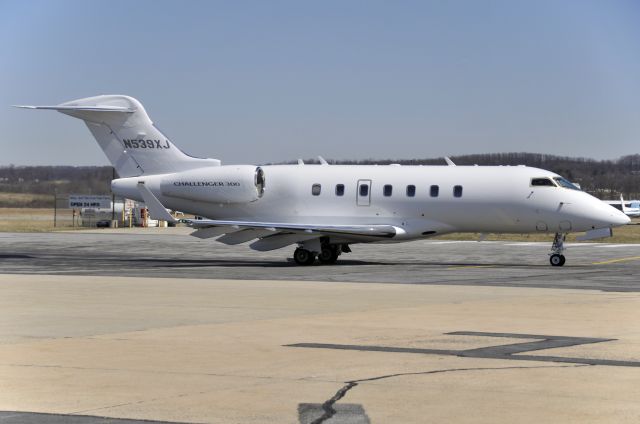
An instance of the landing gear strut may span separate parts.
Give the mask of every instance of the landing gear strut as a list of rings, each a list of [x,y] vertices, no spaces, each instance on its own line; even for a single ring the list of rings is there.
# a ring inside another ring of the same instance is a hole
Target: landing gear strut
[[[556,233],[553,241],[552,248],[551,247],[552,252],[550,255],[550,264],[553,266],[564,266],[566,259],[563,254],[564,248],[564,242],[566,238],[566,233]]]

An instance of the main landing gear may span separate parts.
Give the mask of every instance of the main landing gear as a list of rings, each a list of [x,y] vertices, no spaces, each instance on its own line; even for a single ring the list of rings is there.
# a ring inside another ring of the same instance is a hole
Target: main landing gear
[[[293,258],[297,265],[312,265],[315,261],[316,257],[314,253],[308,250],[301,248],[297,248],[294,252]]]
[[[563,266],[567,260],[563,254],[564,248],[564,242],[566,238],[566,233],[556,233],[553,241],[552,248],[551,247],[552,252],[550,255],[550,264],[553,266]]]
[[[298,247],[294,252],[293,258],[297,265],[313,265],[315,261],[316,257],[321,264],[325,265],[334,264],[342,252],[350,252],[348,245],[343,245],[339,244],[335,245],[326,244],[322,244],[320,252],[317,253],[304,248],[307,246]]]

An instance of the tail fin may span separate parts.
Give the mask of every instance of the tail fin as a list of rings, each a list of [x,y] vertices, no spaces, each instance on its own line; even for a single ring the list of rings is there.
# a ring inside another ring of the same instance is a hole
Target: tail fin
[[[84,121],[120,177],[125,177],[177,172],[210,166],[220,166],[220,160],[195,158],[185,154],[169,141],[153,124],[141,103],[132,97],[121,95],[104,95],[70,101],[56,106],[16,106],[22,108],[55,110]]]
[[[627,214],[627,209],[625,205],[624,198],[623,200],[623,196],[621,193],[620,197],[621,205],[621,211],[626,214]]]

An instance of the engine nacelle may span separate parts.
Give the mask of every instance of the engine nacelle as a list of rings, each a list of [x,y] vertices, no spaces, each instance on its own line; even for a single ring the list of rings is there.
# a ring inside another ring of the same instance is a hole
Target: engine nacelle
[[[263,195],[265,182],[263,169],[249,165],[227,165],[225,166],[203,168],[171,174],[162,179],[160,185],[160,190],[163,195],[189,200],[213,203],[249,203],[257,200]]]

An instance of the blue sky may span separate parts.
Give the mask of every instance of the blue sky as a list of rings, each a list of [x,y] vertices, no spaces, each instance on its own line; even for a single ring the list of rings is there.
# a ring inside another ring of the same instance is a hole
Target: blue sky
[[[128,94],[140,99],[155,122],[175,143],[191,155],[220,158],[225,163],[263,163],[321,156],[337,159],[388,158],[417,158],[470,153],[523,151],[607,159],[640,152],[640,1],[384,1],[220,1],[216,2],[112,1],[0,1],[0,165],[64,164],[71,165],[99,165],[108,163],[82,122],[54,112],[36,112],[10,108],[11,104],[51,104],[99,94]]]

